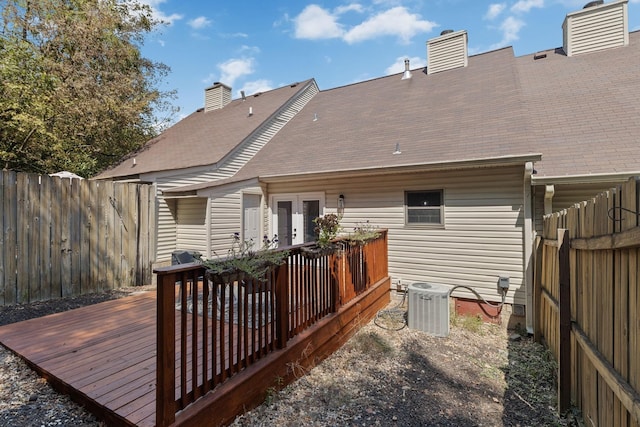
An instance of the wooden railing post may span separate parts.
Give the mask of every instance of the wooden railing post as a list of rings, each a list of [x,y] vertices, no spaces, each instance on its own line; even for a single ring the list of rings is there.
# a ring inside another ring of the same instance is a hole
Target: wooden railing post
[[[161,427],[173,424],[175,420],[175,286],[177,278],[175,273],[159,273],[157,277],[157,350],[156,379],[156,426]]]
[[[559,326],[559,342],[558,355],[559,359],[558,386],[558,401],[559,413],[563,413],[570,408],[571,400],[571,307],[570,280],[570,267],[569,256],[570,248],[569,231],[566,229],[558,229],[558,240],[559,248],[558,252],[559,270],[559,315],[560,319]]]
[[[289,261],[275,268],[274,274],[275,276],[276,320],[277,341],[276,345],[278,349],[286,348],[289,335],[289,283],[288,279],[289,273]]]

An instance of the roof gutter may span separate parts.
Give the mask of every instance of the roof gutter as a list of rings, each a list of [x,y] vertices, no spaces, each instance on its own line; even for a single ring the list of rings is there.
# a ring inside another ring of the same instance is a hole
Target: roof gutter
[[[263,175],[259,177],[260,182],[269,183],[285,182],[294,179],[300,181],[321,179],[324,178],[349,178],[365,176],[417,172],[478,168],[513,165],[539,161],[543,155],[536,153],[531,154],[470,159],[465,160],[412,164],[394,166],[378,167],[380,166],[349,170],[339,170],[319,172],[301,173],[282,175]]]
[[[532,185],[548,185],[553,184],[557,185],[566,184],[582,184],[603,183],[615,181],[619,181],[622,182],[633,176],[640,176],[640,171],[625,172],[600,174],[578,175],[547,176],[537,177],[534,174],[532,177]]]

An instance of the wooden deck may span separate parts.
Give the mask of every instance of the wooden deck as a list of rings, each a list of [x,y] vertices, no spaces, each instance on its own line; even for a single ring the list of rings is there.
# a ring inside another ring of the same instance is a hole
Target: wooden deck
[[[156,324],[156,292],[145,292],[140,294],[77,309],[0,327],[0,343],[22,357],[33,368],[60,391],[66,393],[111,424],[149,426],[155,425]]]
[[[109,425],[155,426],[156,420],[156,320],[157,303],[156,292],[152,291],[102,303],[0,327],[0,343],[20,356],[58,391],[69,395]],[[287,360],[303,360],[306,356],[316,362],[331,353],[350,336],[355,320],[371,317],[388,302],[388,280],[377,287],[376,291],[357,304],[352,302],[345,316],[330,316],[329,323],[322,322],[316,333],[307,333],[291,341],[287,350],[265,358],[261,367],[255,366],[223,385],[218,393],[209,398],[214,402],[221,420],[229,421],[237,411],[255,406],[263,392],[256,389],[257,381],[271,384],[273,375],[287,377]],[[211,413],[196,407],[196,412],[183,417],[185,425],[201,425],[202,417],[211,420]],[[310,345],[318,346],[319,353],[307,354]],[[179,381],[176,385],[176,397],[180,396]],[[228,330],[235,334],[238,329],[234,326]],[[224,365],[228,369],[230,361],[226,359]],[[176,315],[176,328],[181,319]],[[225,338],[225,347],[230,342]],[[180,357],[178,349],[176,359]]]
[[[59,391],[69,395],[109,425],[155,426],[156,422],[156,408],[157,294],[152,291],[52,315],[0,327],[0,343],[20,356],[37,372]],[[289,367],[289,360],[297,360],[305,366],[313,364],[327,356],[344,343],[362,321],[372,318],[376,312],[388,303],[389,277],[346,306],[339,314],[328,316],[304,333],[290,340],[286,349],[264,356],[260,361],[217,387],[217,392],[206,396],[176,418],[176,425],[201,425],[215,419],[225,425],[238,414],[259,404],[264,398],[264,391],[258,385],[265,384],[272,388],[274,376],[285,378],[285,384],[293,380]],[[246,347],[248,341],[229,339],[228,335],[236,336],[239,327],[225,323],[225,338],[217,340],[226,348],[239,342]],[[232,363],[226,355],[225,361],[216,363],[218,376],[223,369],[228,371]],[[250,339],[255,334],[251,331],[247,346],[258,350],[261,339]],[[180,358],[180,336],[176,340],[176,361]],[[175,396],[180,397],[180,382],[176,381]],[[180,312],[176,311],[176,330],[179,330]],[[188,344],[184,350],[187,355],[192,354],[192,345]],[[268,334],[266,326],[252,331],[264,331],[261,335]],[[189,332],[186,342],[191,344],[192,338]],[[197,347],[200,352],[202,343],[198,340]],[[176,368],[176,379],[181,375]]]

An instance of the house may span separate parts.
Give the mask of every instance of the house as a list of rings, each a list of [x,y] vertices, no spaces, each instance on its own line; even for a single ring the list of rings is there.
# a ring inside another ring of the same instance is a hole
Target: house
[[[628,33],[627,0],[618,0],[607,3],[597,2],[565,16],[563,47],[515,58],[511,47],[469,57],[466,31],[447,31],[427,42],[427,69],[411,69],[407,62],[405,72],[342,87],[319,91],[314,80],[231,101],[228,87],[220,85],[228,96],[221,108],[196,112],[98,178],[131,179],[157,183],[159,205],[157,262],[170,262],[171,252],[179,248],[198,251],[209,257],[226,253],[231,233],[240,232],[245,239],[277,234],[281,245],[296,244],[314,239],[312,218],[328,212],[340,212],[345,231],[366,222],[389,230],[389,270],[396,287],[416,282],[431,282],[458,289],[451,295],[462,300],[501,301],[500,281],[509,281],[506,302],[518,314],[526,314],[526,325],[532,326],[532,255],[535,237],[544,214],[565,208],[640,173],[638,145],[640,132],[640,32]]]

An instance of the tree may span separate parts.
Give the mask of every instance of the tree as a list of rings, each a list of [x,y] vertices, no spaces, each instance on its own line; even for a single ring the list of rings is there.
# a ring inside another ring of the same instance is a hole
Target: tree
[[[151,138],[171,119],[174,112],[169,101],[173,96],[173,92],[161,92],[157,87],[169,70],[165,65],[143,58],[140,51],[144,36],[163,23],[153,19],[149,8],[135,0],[0,0],[3,12],[0,38],[0,163],[6,169],[45,173],[68,170],[83,176],[91,176],[113,163]],[[168,112],[167,121],[159,123],[154,114]]]

